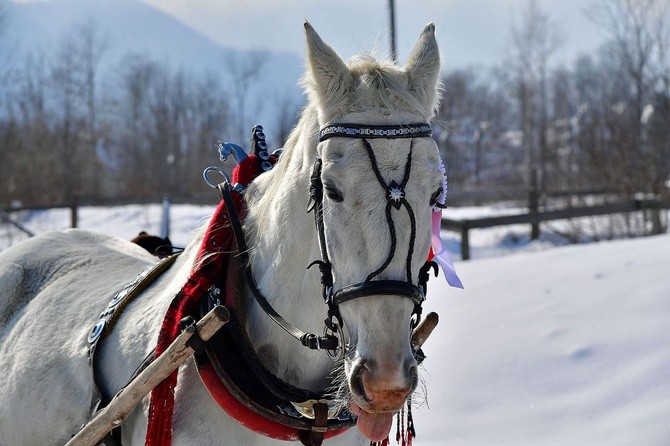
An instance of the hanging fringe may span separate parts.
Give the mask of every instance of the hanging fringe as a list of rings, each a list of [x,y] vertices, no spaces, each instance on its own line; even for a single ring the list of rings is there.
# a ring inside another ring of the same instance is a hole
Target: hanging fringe
[[[175,371],[158,387],[152,392],[151,397],[150,411],[148,418],[148,424],[147,435],[145,441],[145,446],[163,446],[171,444],[172,432],[172,419],[174,404],[174,390],[176,386],[177,378],[177,371]]]
[[[412,446],[414,437],[416,439],[416,433],[411,408],[411,398],[407,400],[407,404],[406,415],[404,406],[396,415],[396,443],[400,446]],[[369,446],[389,446],[389,436],[380,442],[371,441]]]

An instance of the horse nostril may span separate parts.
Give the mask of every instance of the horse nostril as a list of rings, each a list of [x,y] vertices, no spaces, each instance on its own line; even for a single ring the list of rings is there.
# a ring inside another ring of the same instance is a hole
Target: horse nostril
[[[367,403],[371,403],[365,391],[363,379],[364,372],[366,371],[366,361],[359,357],[353,364],[349,380],[349,384],[350,388],[353,393],[361,398]]]

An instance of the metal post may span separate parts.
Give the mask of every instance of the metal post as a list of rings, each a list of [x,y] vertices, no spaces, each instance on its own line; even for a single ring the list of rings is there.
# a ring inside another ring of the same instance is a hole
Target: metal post
[[[389,6],[390,30],[391,60],[395,63],[397,63],[396,34],[395,25],[395,11],[394,0],[389,0]]]
[[[167,194],[163,196],[162,205],[162,214],[161,223],[160,238],[169,238],[170,230],[170,198]]]
[[[539,211],[539,201],[538,178],[538,172],[536,168],[531,171],[531,181],[529,193],[529,212],[531,215],[537,215]],[[540,235],[540,227],[539,222],[531,222],[531,232],[530,236],[531,240],[537,240]]]

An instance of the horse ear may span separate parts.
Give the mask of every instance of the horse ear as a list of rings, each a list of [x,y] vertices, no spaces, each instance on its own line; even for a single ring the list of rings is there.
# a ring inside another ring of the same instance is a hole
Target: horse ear
[[[312,81],[311,83],[322,100],[331,101],[344,97],[348,88],[352,82],[352,75],[348,68],[339,55],[328,45],[324,42],[309,23],[306,20],[304,24],[307,44],[307,66],[308,74]]]
[[[424,29],[417,43],[412,51],[404,68],[408,75],[409,86],[411,90],[425,100],[432,110],[436,110],[439,88],[440,59],[438,46],[435,37],[435,27],[433,23],[429,23]]]

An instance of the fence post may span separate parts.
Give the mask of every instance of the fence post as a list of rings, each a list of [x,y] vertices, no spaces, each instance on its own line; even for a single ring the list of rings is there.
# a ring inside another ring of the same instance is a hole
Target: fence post
[[[529,192],[529,214],[532,216],[537,216],[539,209],[539,201],[538,180],[538,176],[537,169],[533,169],[531,175],[531,182]],[[539,222],[531,222],[531,230],[530,239],[535,240],[539,238],[540,234],[540,227]]]
[[[162,213],[160,235],[161,238],[169,238],[170,232],[170,198],[167,194],[163,196],[162,203]]]
[[[70,212],[71,228],[77,228],[78,226],[78,195],[73,195],[70,207]]]
[[[470,260],[469,233],[469,229],[468,220],[462,222],[463,224],[461,228],[461,260]]]

